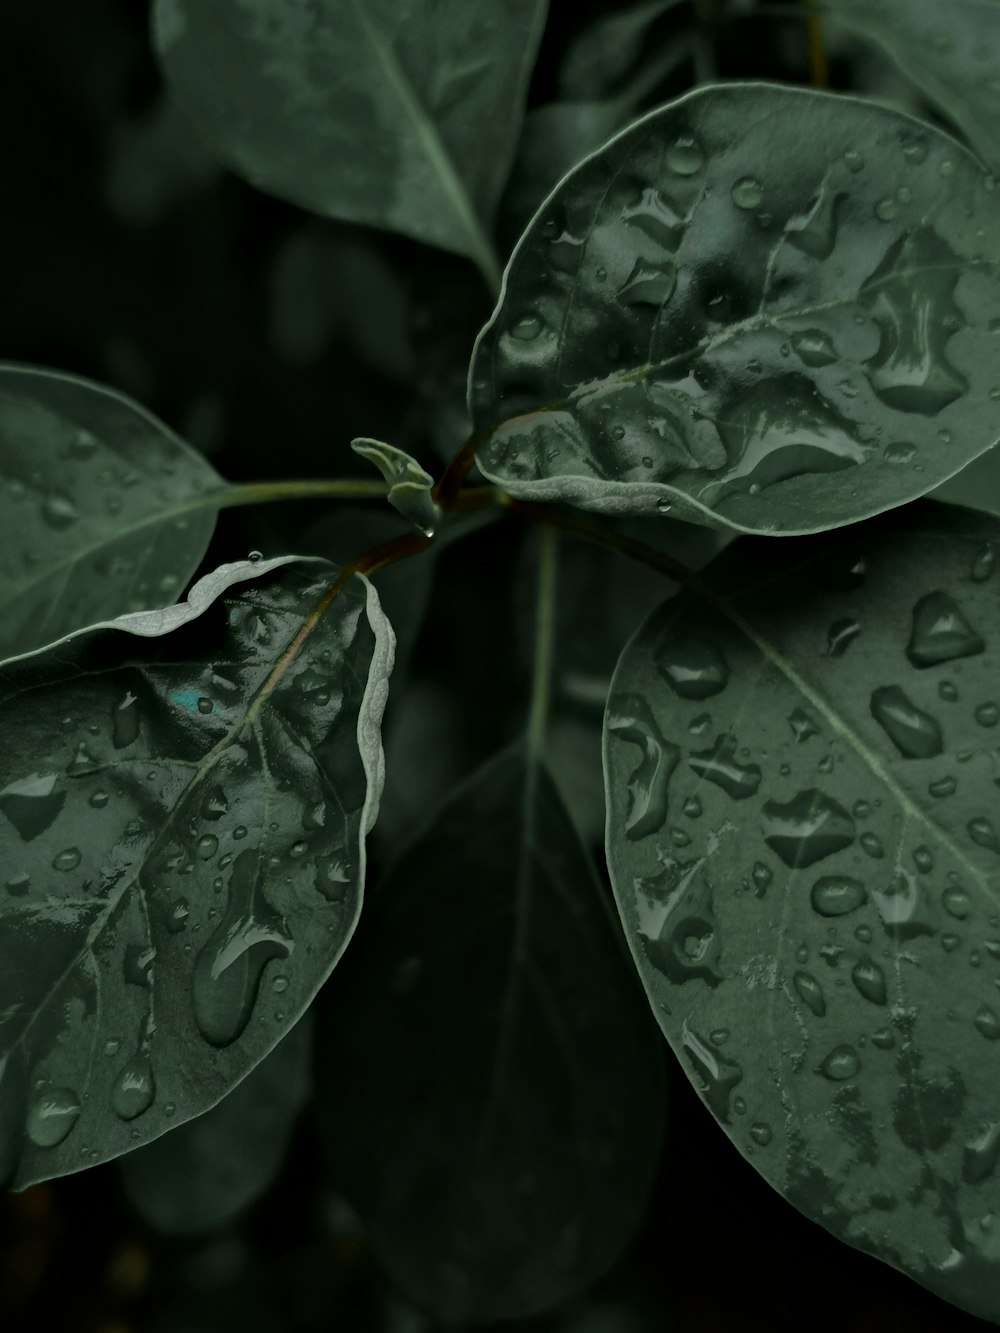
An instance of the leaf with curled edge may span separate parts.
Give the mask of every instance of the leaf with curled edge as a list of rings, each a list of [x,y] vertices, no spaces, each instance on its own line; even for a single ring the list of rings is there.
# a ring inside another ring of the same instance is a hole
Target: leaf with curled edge
[[[202,560],[215,525],[216,511],[206,497],[226,485],[208,462],[138,404],[113,389],[57,371],[5,363],[0,365],[0,657],[30,651],[83,627],[132,611],[163,606],[177,596]]]
[[[607,902],[550,777],[522,744],[504,750],[457,789],[374,892],[362,936],[321,1002],[317,1033],[317,1117],[335,1178],[365,1222],[372,1248],[408,1297],[450,1323],[520,1317],[566,1300],[600,1275],[620,1252],[642,1214],[659,1147],[663,1115],[662,1071],[652,1030]]]
[[[384,783],[380,729],[394,640],[371,584],[321,561],[290,558],[225,565],[195,584],[186,603],[98,625],[0,666],[0,861],[5,879],[0,908],[0,1172],[19,1187],[120,1155],[213,1106],[257,1065],[311,1000],[348,943],[360,909],[367,837]]]
[[[1000,520],[961,508],[923,503],[832,535],[783,541],[740,538],[702,576],[707,586],[661,605],[622,654],[612,685],[604,740],[608,863],[627,937],[654,1012],[682,1066],[734,1144],[790,1203],[841,1239],[903,1271],[944,1298],[986,1319],[1000,1319],[1000,1250],[992,1227],[1000,1168],[1000,1128],[996,1092],[1000,1068],[1000,820],[996,815],[1000,759],[997,653],[1000,642]],[[637,781],[654,779],[635,766],[656,738],[676,745],[680,755],[652,820],[634,837]],[[620,728],[623,705],[630,709],[634,727]],[[633,700],[646,704],[644,727]]]
[[[511,258],[498,307],[479,337],[470,370],[469,399],[480,467],[490,479],[521,499],[561,501],[608,513],[679,517],[736,531],[784,535],[833,529],[925,494],[997,440],[995,334],[1000,312],[1000,203],[976,160],[950,138],[914,119],[856,99],[767,84],[728,84],[698,89],[637,121],[565,177],[538,210]]]

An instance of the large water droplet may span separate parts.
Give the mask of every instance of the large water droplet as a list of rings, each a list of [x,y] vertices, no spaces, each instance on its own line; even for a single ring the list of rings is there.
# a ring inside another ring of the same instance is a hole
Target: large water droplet
[[[745,799],[756,794],[762,777],[761,769],[756,764],[740,764],[736,758],[736,738],[730,733],[718,736],[713,746],[709,750],[691,753],[687,761],[698,775],[719,787],[734,799]]]
[[[111,1100],[113,1109],[121,1119],[133,1120],[150,1108],[155,1098],[156,1086],[151,1063],[145,1055],[137,1055],[122,1068],[112,1085]]]
[[[720,650],[713,644],[695,637],[662,642],[654,654],[657,667],[677,695],[685,699],[701,700],[716,695],[724,689],[729,679],[729,668]]]
[[[877,1005],[885,1005],[887,998],[886,978],[883,969],[870,958],[863,958],[856,963],[851,974],[853,983],[860,994],[869,1001]]]
[[[935,591],[921,598],[914,606],[911,634],[906,653],[911,663],[918,668],[925,668],[958,658],[978,654],[984,651],[984,641],[973,629],[953,597],[943,591]]]
[[[797,708],[789,715],[788,720],[797,743],[802,743],[818,734],[818,729],[811,717],[802,708]]]
[[[979,1009],[974,1019],[974,1025],[979,1033],[988,1040],[993,1041],[1000,1037],[1000,1020],[994,1010],[983,1003]]]
[[[126,691],[125,695],[112,710],[112,737],[114,748],[121,749],[128,747],[138,738],[140,729],[140,714],[137,702],[137,696],[130,691]]]
[[[755,1122],[750,1129],[750,1134],[755,1143],[763,1147],[768,1146],[772,1140],[772,1131],[769,1125],[765,1122]]]
[[[835,800],[814,787],[799,793],[788,802],[767,801],[762,810],[762,823],[765,841],[789,868],[806,867],[850,845],[855,839],[855,824],[850,814]]]
[[[75,1094],[68,1088],[56,1088],[46,1091],[37,1098],[29,1111],[26,1124],[27,1134],[34,1144],[44,1148],[56,1146],[65,1140],[75,1125],[81,1111],[81,1105]]]
[[[704,164],[704,152],[696,140],[689,136],[681,136],[667,149],[665,157],[666,164],[671,171],[683,176],[689,176],[698,172]]]
[[[848,875],[822,877],[815,882],[811,891],[811,903],[814,910],[824,917],[839,917],[855,911],[867,901],[867,891],[861,882]]]
[[[733,1090],[743,1077],[742,1068],[737,1062],[726,1057],[706,1043],[685,1021],[682,1025],[681,1041],[688,1059],[696,1076],[696,1083],[700,1088],[709,1107],[719,1120],[727,1123],[730,1118],[730,1100]]]
[[[642,754],[641,762],[628,779],[628,813],[626,821],[626,836],[637,841],[662,827],[667,815],[669,781],[680,760],[680,750],[664,738],[645,700],[637,695],[618,695],[610,701],[606,725],[608,732],[626,742],[638,746]]]
[[[60,787],[56,774],[33,774],[9,784],[0,791],[0,810],[15,828],[22,840],[28,841],[38,836],[50,827],[62,808],[66,795],[65,790]]]
[[[949,775],[931,782],[928,786],[928,790],[930,795],[936,798],[943,798],[952,795],[955,791],[957,787],[957,782],[955,778]]]
[[[75,869],[81,862],[81,853],[78,847],[71,847],[62,850],[53,858],[52,865],[54,869],[65,872]]]
[[[637,927],[644,949],[652,964],[673,982],[682,984],[697,978],[714,987],[722,980],[719,962],[721,939],[713,908],[711,888],[703,872],[703,862],[698,861],[684,865],[674,862],[657,876],[635,881],[635,900],[637,915]]]
[[[829,258],[836,244],[841,214],[848,197],[845,193],[835,191],[826,180],[805,214],[790,219],[785,232],[789,243],[812,258],[819,260]]]
[[[522,341],[531,341],[538,337],[544,327],[542,321],[537,315],[529,313],[521,316],[515,320],[510,329],[511,336]]]
[[[793,986],[799,997],[807,1006],[816,1017],[822,1018],[826,1012],[826,1001],[821,985],[813,975],[800,969],[793,975]]]
[[[1000,851],[1000,843],[993,825],[987,818],[980,816],[970,820],[966,826],[970,837],[975,844],[982,847],[995,852]]]
[[[752,210],[758,208],[763,203],[764,193],[762,184],[756,177],[748,176],[742,178],[735,182],[731,189],[731,197],[735,205],[744,210]]]
[[[933,906],[921,881],[905,869],[899,869],[884,888],[873,888],[872,896],[886,932],[890,937],[906,940],[922,935],[933,934],[937,929],[937,917]]]
[[[198,955],[193,974],[192,997],[195,1019],[202,1034],[213,1046],[225,1047],[235,1040],[247,1025],[255,1003],[262,969],[269,959],[289,955],[291,943],[281,924],[266,905],[257,901],[259,855],[254,849],[248,849],[237,856],[232,869],[227,907],[215,930]]]
[[[618,290],[618,297],[624,303],[631,306],[651,306],[657,308],[666,303],[672,294],[676,283],[676,269],[673,263],[666,261],[659,263],[640,258],[635,261],[627,278]]]
[[[810,367],[821,367],[836,361],[838,355],[830,336],[818,329],[809,329],[792,334],[791,345],[802,361]]]
[[[45,497],[42,504],[42,514],[43,518],[49,526],[57,530],[63,530],[73,525],[80,517],[79,511],[69,498],[64,495],[53,493]]]
[[[975,709],[974,716],[978,724],[984,727],[994,727],[1000,719],[1000,707],[995,701],[987,701],[978,705]]]
[[[860,1061],[856,1051],[849,1044],[836,1045],[819,1066],[818,1072],[831,1081],[842,1081],[852,1078],[858,1071],[860,1067]]]
[[[964,920],[970,915],[972,904],[968,892],[958,885],[949,885],[942,893],[942,904],[947,913],[957,920]]]
[[[942,753],[943,745],[941,728],[936,719],[916,706],[897,685],[877,688],[870,697],[870,711],[904,758],[925,759]]]

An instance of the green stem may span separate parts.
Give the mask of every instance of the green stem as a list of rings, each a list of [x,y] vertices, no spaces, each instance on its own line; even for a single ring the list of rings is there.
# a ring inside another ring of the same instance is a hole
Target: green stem
[[[558,536],[554,527],[546,523],[541,526],[535,623],[535,643],[530,707],[527,731],[527,744],[530,769],[540,759],[543,748],[550,700],[555,628],[555,612],[557,573],[557,548]]]
[[[338,479],[251,482],[226,485],[223,489],[203,493],[186,504],[186,508],[225,508],[292,499],[336,498],[351,499],[385,498],[390,487],[383,482],[342,478]]]

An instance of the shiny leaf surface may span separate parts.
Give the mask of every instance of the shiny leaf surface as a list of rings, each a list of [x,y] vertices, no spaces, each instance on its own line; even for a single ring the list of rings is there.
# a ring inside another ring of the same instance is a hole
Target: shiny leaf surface
[[[715,602],[687,594],[656,611],[622,655],[609,698],[605,729],[609,864],[625,929],[654,1011],[681,1064],[732,1141],[791,1203],[840,1238],[906,1272],[941,1296],[986,1318],[1000,1319],[1000,1254],[994,1230],[1000,1138],[996,1093],[1000,1005],[1000,822],[997,818],[1000,613],[1000,522],[969,510],[927,504],[820,541],[737,541],[712,569]]]
[[[202,560],[215,524],[215,512],[198,498],[225,485],[209,463],[136,403],[113,390],[67,374],[0,363],[0,657],[27,652],[82,627],[131,611],[164,606],[175,599]]]
[[[392,230],[474,259],[492,281],[498,275],[487,232],[514,153],[524,109],[526,90],[545,16],[545,0],[510,0],[502,6],[471,0],[311,0],[292,7],[280,0],[252,0],[236,6],[228,0],[155,0],[155,42],[172,93],[220,158],[250,183],[320,214]]]
[[[675,516],[736,530],[780,534],[812,532],[856,521],[921,495],[989,447],[998,436],[997,333],[1000,328],[1000,211],[992,181],[953,140],[908,117],[846,97],[762,84],[730,84],[698,90],[635,123],[565,178],[540,209],[512,256],[499,306],[477,342],[468,388],[480,468],[519,498],[561,500],[603,512]]]
[[[842,23],[883,50],[913,83],[921,95],[933,102],[961,129],[982,159],[995,170],[1000,169],[1000,7],[995,0],[950,0],[946,7],[934,0],[823,0],[824,19],[832,26]]]
[[[311,1016],[309,1011],[231,1093],[210,1110],[118,1160],[124,1190],[135,1209],[154,1230],[165,1235],[190,1235],[203,1233],[231,1223],[268,1189],[278,1175],[297,1116],[310,1090]],[[280,1007],[283,990],[279,985],[274,1003]]]
[[[254,1068],[312,999],[349,940],[360,906],[367,835],[383,783],[379,730],[392,656],[392,635],[371,585],[355,575],[330,599],[338,571],[324,562],[287,559],[224,566],[195,585],[186,603],[97,626],[0,667],[0,856],[5,884],[0,899],[0,1173],[20,1186],[112,1158],[209,1109]]]
[[[551,781],[518,747],[504,751],[460,788],[373,895],[363,933],[326,997],[317,1039],[318,1116],[336,1178],[367,1225],[372,1246],[408,1297],[449,1321],[518,1317],[565,1299],[606,1270],[638,1223],[658,1151],[663,1109],[662,1071],[654,1035],[612,917]]]

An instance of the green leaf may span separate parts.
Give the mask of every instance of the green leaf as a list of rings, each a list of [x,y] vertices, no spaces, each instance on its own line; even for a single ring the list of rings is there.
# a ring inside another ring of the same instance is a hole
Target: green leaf
[[[370,1243],[406,1295],[449,1322],[519,1317],[564,1300],[600,1274],[616,1258],[640,1218],[657,1156],[663,1112],[662,1068],[616,926],[549,777],[517,746],[504,751],[463,785],[391,871],[369,906],[365,928],[329,995],[317,1035],[318,1119],[334,1174],[369,1228]]]
[[[175,598],[201,562],[214,528],[216,515],[202,497],[225,484],[211,466],[148,412],[118,392],[71,375],[0,362],[0,657],[30,651],[77,629],[130,611],[163,606]]]
[[[228,0],[155,0],[155,43],[171,91],[220,159],[255,186],[320,214],[396,231],[473,259],[494,286],[499,275],[488,233],[517,142],[529,78],[545,18],[546,0],[509,0],[503,6],[467,0],[317,0],[291,8],[282,0],[250,0],[236,7]]]
[[[933,498],[949,503],[965,505],[1000,517],[1000,448],[994,446],[991,450],[974,460],[961,472],[935,490]]]
[[[399,447],[368,437],[353,439],[350,446],[354,452],[372,463],[390,485],[387,500],[397,512],[426,536],[432,537],[442,515],[433,497],[434,479],[413,457]]]
[[[576,36],[569,45],[560,70],[559,83],[561,96],[571,101],[610,97],[618,91],[649,49],[652,29],[662,16],[678,5],[679,0],[646,0],[644,2],[603,14]]]
[[[933,0],[821,0],[824,20],[842,25],[883,49],[923,97],[933,102],[960,128],[982,159],[996,170],[1000,170],[1000,81],[996,76],[1000,55],[1000,9],[994,0],[950,0],[946,7]]]
[[[565,178],[542,206],[511,258],[499,307],[479,337],[470,372],[470,403],[480,468],[518,498],[562,501],[610,513],[677,516],[735,530],[789,535],[835,527],[901,504],[947,479],[996,440],[1000,303],[998,207],[991,185],[971,156],[949,138],[908,117],[846,97],[760,84],[731,84],[700,89],[637,122]]]
[[[392,635],[370,583],[353,575],[334,596],[338,571],[324,562],[286,558],[224,566],[196,583],[186,603],[98,626],[0,666],[0,858],[6,883],[0,901],[0,1171],[19,1187],[120,1155],[210,1108],[254,1068],[307,1006],[348,942],[359,912],[368,833],[382,788],[381,720],[392,657]]]
[[[233,1222],[272,1185],[280,1170],[297,1117],[309,1094],[311,1045],[311,1015],[309,1011],[276,1046],[217,1106],[118,1160],[124,1190],[136,1210],[153,1229],[163,1235],[192,1235],[212,1230]],[[273,1003],[281,1006],[280,992]]]
[[[1000,1319],[1000,1247],[994,1230],[1000,1139],[997,1097],[1000,821],[997,817],[1000,699],[997,677],[1000,523],[971,511],[927,504],[820,541],[735,543],[713,568],[710,597],[687,595],[660,607],[621,655],[604,726],[609,866],[631,949],[657,1018],[687,1073],[733,1142],[792,1204],[840,1238],[905,1272],[943,1297],[985,1318]]]

